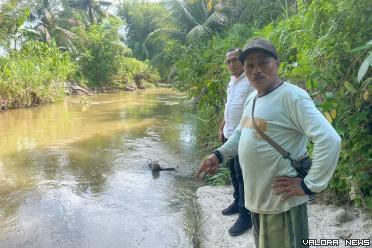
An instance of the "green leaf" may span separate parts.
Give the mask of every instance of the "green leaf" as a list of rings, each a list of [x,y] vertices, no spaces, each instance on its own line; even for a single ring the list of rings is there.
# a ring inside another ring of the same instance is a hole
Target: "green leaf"
[[[359,72],[358,70],[357,81],[359,82],[361,81],[367,72],[370,64],[370,60],[372,60],[372,53],[370,53],[368,57],[365,59],[360,67]]]
[[[345,81],[344,83],[345,87],[351,92],[354,93],[358,92],[357,91],[351,83],[347,81]]]
[[[362,50],[364,50],[368,49],[372,47],[372,40],[370,40],[370,41],[366,43],[366,44],[355,48],[349,51],[351,53]]]
[[[372,52],[370,52],[368,57],[367,58],[369,65],[372,66]]]
[[[367,101],[369,97],[369,93],[367,89],[365,90],[364,90],[363,94],[363,98],[366,102]]]
[[[340,179],[344,179],[345,180],[350,181],[353,177],[351,174],[350,176],[346,176],[340,177]]]
[[[367,84],[369,85],[366,85],[365,89],[367,89],[370,96],[371,94],[372,96],[372,85],[371,84]],[[371,79],[370,82],[372,82],[372,79],[372,78],[368,78]]]
[[[364,200],[366,204],[367,209],[372,210],[372,197],[366,197]]]
[[[333,120],[334,118],[335,120],[337,113],[335,109],[334,109],[332,109],[330,113],[330,114]]]
[[[326,119],[327,119],[329,123],[333,123],[331,122],[333,121],[331,115],[327,112],[324,113]]]
[[[334,98],[334,93],[332,92],[327,92],[325,93],[326,97],[327,98]]]

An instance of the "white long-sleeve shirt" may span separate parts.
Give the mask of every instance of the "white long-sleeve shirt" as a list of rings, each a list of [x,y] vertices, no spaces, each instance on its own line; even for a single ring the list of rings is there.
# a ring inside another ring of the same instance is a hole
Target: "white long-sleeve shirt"
[[[292,84],[285,82],[283,84],[268,94],[257,98],[254,114],[257,125],[272,139],[291,153],[291,157],[296,159],[306,152],[307,137],[313,141],[314,147],[312,156],[313,162],[308,175],[304,178],[304,182],[309,189],[314,192],[319,192],[326,188],[336,168],[340,150],[341,139],[334,129],[317,109],[306,91]],[[244,181],[246,208],[256,213],[276,214],[286,211],[293,207],[304,203],[308,200],[308,196],[292,197],[286,200],[281,200],[281,195],[275,195],[272,186],[273,181],[276,176],[285,176],[294,177],[298,174],[288,161],[256,132],[252,124],[251,114],[253,99],[257,93],[253,92],[248,96],[240,124],[228,141],[218,149],[224,161],[239,154]]]
[[[232,76],[228,85],[227,90],[227,100],[225,106],[224,117],[225,123],[223,131],[225,138],[229,138],[233,132],[235,128],[239,125],[243,112],[244,106],[245,101],[248,95],[254,90],[249,81],[244,73],[239,77]]]

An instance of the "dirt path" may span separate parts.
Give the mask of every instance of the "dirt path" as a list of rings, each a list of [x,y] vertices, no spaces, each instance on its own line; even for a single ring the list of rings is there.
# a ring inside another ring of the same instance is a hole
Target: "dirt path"
[[[252,229],[238,237],[231,237],[228,233],[228,228],[236,221],[237,216],[223,216],[220,211],[232,202],[232,188],[228,187],[218,187],[206,186],[198,189],[197,194],[197,202],[201,209],[201,244],[203,248],[255,248]],[[345,239],[372,239],[372,219],[368,217],[359,210],[353,209],[346,210],[341,207],[336,207],[329,205],[309,204],[308,207],[310,239],[317,239],[320,243],[319,239],[337,239],[340,245],[335,247],[372,247],[372,245],[366,246],[353,246],[345,245]],[[310,246],[313,247],[331,247],[329,246]]]

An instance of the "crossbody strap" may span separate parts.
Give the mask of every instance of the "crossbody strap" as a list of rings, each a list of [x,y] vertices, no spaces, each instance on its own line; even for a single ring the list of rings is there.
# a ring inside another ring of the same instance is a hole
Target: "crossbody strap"
[[[260,129],[257,125],[254,118],[254,110],[257,98],[257,96],[255,96],[255,97],[253,100],[251,118],[252,116],[252,122],[254,127],[259,135],[266,141],[274,148],[284,157],[282,158],[288,159],[292,161],[291,156],[290,158],[290,153],[287,151],[265,134],[265,132]]]

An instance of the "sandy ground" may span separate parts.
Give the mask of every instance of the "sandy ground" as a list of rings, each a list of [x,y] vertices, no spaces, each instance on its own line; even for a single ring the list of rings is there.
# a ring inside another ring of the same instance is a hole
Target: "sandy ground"
[[[237,237],[231,237],[228,233],[228,229],[235,221],[238,215],[228,216],[223,216],[220,211],[232,202],[232,187],[225,187],[205,186],[197,189],[197,202],[200,207],[201,213],[201,231],[200,238],[202,248],[238,248],[242,247],[247,248],[255,248],[253,234],[251,230]],[[372,239],[372,219],[360,211],[355,209],[346,210],[341,207],[335,207],[330,205],[308,204],[309,225],[310,239],[335,239],[339,240],[339,247],[372,247],[372,245],[366,246],[351,246],[345,245],[345,239]],[[313,247],[331,247],[329,246],[310,246]]]

